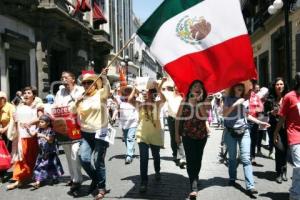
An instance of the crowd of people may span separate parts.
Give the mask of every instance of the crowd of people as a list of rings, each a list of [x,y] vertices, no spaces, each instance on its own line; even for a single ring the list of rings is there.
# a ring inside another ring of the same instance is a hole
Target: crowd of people
[[[109,145],[110,125],[118,123],[123,133],[123,140],[126,146],[125,159],[125,164],[130,164],[135,157],[135,143],[139,143],[140,183],[139,191],[143,193],[147,192],[148,181],[149,148],[153,157],[156,181],[161,181],[160,166],[160,150],[164,145],[164,117],[169,129],[173,161],[182,169],[186,168],[190,183],[189,199],[196,199],[198,194],[198,182],[203,156],[208,137],[211,133],[210,123],[215,120],[219,128],[224,129],[222,142],[226,147],[228,154],[228,184],[235,187],[237,175],[237,151],[239,151],[240,161],[243,166],[247,193],[252,196],[258,193],[255,187],[253,175],[252,165],[258,165],[255,159],[255,155],[261,155],[262,138],[268,135],[268,157],[275,160],[275,170],[277,174],[275,181],[279,184],[287,180],[287,171],[288,151],[291,152],[292,162],[295,167],[293,181],[290,193],[299,196],[299,184],[300,150],[300,72],[295,76],[295,87],[289,91],[286,83],[283,78],[277,77],[270,88],[259,88],[255,80],[251,80],[251,86],[240,83],[236,84],[224,92],[215,94],[208,94],[202,81],[196,80],[190,86],[186,94],[180,94],[173,82],[164,78],[159,81],[155,81],[145,88],[141,89],[136,85],[123,85],[113,91],[107,78],[107,68],[104,68],[100,76],[90,72],[83,74],[78,85],[75,75],[69,71],[62,72],[61,78],[62,84],[55,96],[49,94],[46,98],[47,104],[38,98],[36,87],[26,87],[18,93],[10,104],[5,92],[0,92],[0,135],[11,155],[13,175],[13,183],[7,185],[7,190],[13,190],[31,182],[32,190],[38,189],[47,181],[55,185],[67,169],[70,174],[68,194],[77,197],[80,191],[83,180],[82,167],[91,180],[89,191],[94,196],[96,200],[104,198],[107,192],[105,158]],[[63,168],[59,158],[59,146],[62,146],[66,157],[68,169]],[[1,181],[5,181],[6,168],[0,171]],[[67,121],[66,116],[72,118]],[[56,116],[61,113],[61,117]]]

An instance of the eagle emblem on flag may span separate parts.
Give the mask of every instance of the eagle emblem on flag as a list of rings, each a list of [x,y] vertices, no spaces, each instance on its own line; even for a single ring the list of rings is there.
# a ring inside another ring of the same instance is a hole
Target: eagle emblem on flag
[[[207,36],[211,31],[211,24],[203,17],[197,17],[191,18],[188,16],[184,16],[178,23],[176,27],[176,32],[178,37],[185,42],[193,45],[200,44],[203,39],[207,37]]]

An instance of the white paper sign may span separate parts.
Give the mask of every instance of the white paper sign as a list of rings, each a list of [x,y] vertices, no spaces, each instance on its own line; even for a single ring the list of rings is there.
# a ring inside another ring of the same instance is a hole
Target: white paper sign
[[[148,90],[153,85],[154,79],[153,79],[149,77],[137,77],[136,80],[137,89],[140,91],[144,90]]]
[[[116,130],[111,127],[107,127],[109,128],[103,128],[99,130],[96,131],[95,137],[96,139],[100,139],[107,142],[111,144],[114,144],[115,134],[116,136]]]

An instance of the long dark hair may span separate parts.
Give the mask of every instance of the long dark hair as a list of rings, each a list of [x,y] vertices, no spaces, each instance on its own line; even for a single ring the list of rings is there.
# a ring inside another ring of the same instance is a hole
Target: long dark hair
[[[202,102],[205,101],[206,97],[207,99],[207,92],[205,88],[204,83],[200,80],[194,80],[190,85],[188,91],[188,92],[186,96],[186,101],[187,103],[191,95],[191,90],[194,85],[199,83],[202,87],[203,93],[202,99],[198,102]]]
[[[244,87],[243,88],[243,91],[241,95],[241,97],[244,97],[245,93],[245,85],[243,83],[240,83],[236,84],[230,88],[229,93],[229,97],[234,98],[235,96],[235,89],[234,91],[235,87],[240,86]]]
[[[277,77],[272,84],[271,87],[269,91],[270,91],[269,96],[271,98],[277,99],[278,97],[276,93],[276,89],[275,88],[276,84],[278,81],[282,81],[284,84],[284,89],[282,93],[282,97],[284,97],[288,92],[289,91],[287,83],[282,77]]]
[[[149,95],[151,99],[151,101],[155,101],[155,100],[157,93],[157,89],[153,88],[154,89],[149,89],[148,92],[147,96],[148,95]]]

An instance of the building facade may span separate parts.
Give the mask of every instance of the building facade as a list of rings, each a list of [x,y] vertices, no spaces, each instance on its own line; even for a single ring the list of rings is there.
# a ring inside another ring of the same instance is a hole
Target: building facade
[[[130,39],[141,25],[141,23],[135,15],[133,11],[133,0],[104,0],[104,13],[107,18],[112,23],[104,24],[103,23],[102,27],[110,36],[110,41],[114,48],[112,50],[109,58],[111,61],[120,50]],[[157,71],[161,71],[161,68],[150,54],[143,42],[138,38],[136,36],[132,43],[117,57],[117,61],[113,64],[109,71],[109,77],[112,82],[117,82],[119,78],[118,69],[121,67],[121,63],[127,55],[131,63],[128,67],[128,72],[127,77],[130,84],[134,82],[136,77],[141,76],[147,76],[156,77]]]
[[[289,44],[290,48],[288,49],[285,40],[287,36],[285,26],[284,9],[282,9],[273,15],[268,14],[268,7],[274,2],[271,0],[256,0],[250,1],[248,0],[244,7],[243,12],[248,30],[251,35],[252,44],[254,53],[254,59],[256,64],[259,77],[259,83],[263,86],[269,86],[272,81],[277,77],[283,77],[291,86],[293,83],[293,78],[296,72],[300,70],[300,10],[297,5],[298,1],[290,1],[291,4],[289,14]],[[288,50],[290,57],[289,61],[290,65],[288,63],[285,51]]]
[[[140,73],[139,71],[140,76],[147,77],[154,79],[158,78],[157,75],[162,73],[161,70],[162,72],[161,66],[157,63],[155,59],[151,54],[148,47],[145,44],[139,37],[135,37],[135,39],[133,45],[133,49],[134,59],[138,66],[140,66]],[[141,25],[141,23],[139,19],[135,16],[133,16],[133,29],[135,33]]]
[[[52,87],[56,92],[58,85],[52,84],[59,80],[62,71],[70,71],[77,75],[91,63],[94,63],[95,71],[100,71],[102,67],[106,66],[108,57],[112,46],[109,40],[109,35],[100,27],[96,27],[93,21],[92,11],[87,12],[79,11],[75,12],[77,0],[2,0],[0,3],[0,46],[1,90],[6,91],[12,99],[16,91],[21,89],[26,86],[31,85],[37,87],[39,96],[44,97]]]
[[[129,40],[133,34],[133,27],[132,23],[133,23],[132,17],[133,15],[132,0],[103,0],[104,13],[107,19],[109,19],[109,23],[101,25],[101,28],[107,32],[110,36],[110,41],[113,47],[108,57],[109,63]],[[128,65],[128,72],[129,82],[133,80],[137,76],[139,75],[139,68],[134,62],[133,47],[130,44],[125,50],[120,53],[116,60],[109,69],[108,75],[111,82],[117,82],[119,78],[119,73],[118,71],[121,66],[122,59],[123,61],[126,55],[128,56],[130,61],[134,63],[134,65]]]

